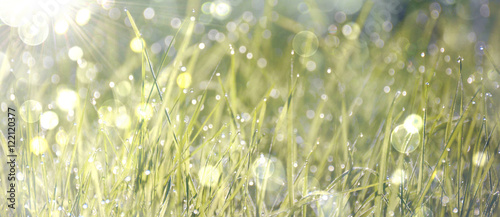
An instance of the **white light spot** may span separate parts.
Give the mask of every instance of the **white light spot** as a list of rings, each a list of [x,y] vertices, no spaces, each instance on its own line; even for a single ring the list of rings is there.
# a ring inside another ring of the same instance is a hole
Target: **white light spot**
[[[76,61],[82,58],[83,56],[83,52],[82,48],[81,48],[77,46],[74,46],[70,48],[68,52],[68,55],[71,60]]]
[[[383,90],[385,93],[389,93],[390,91],[390,87],[389,86],[385,86],[383,89]]]
[[[151,19],[155,16],[155,12],[153,8],[148,7],[148,8],[145,9],[143,13],[143,14],[145,18],[146,19],[150,20]]]
[[[59,20],[55,22],[54,26],[54,30],[56,33],[62,35],[60,34],[65,34],[67,31],[69,27],[69,26],[66,20]]]
[[[85,9],[82,9],[77,12],[75,20],[77,24],[81,26],[85,25],[89,22],[91,15],[91,14],[89,10],[84,8]]]

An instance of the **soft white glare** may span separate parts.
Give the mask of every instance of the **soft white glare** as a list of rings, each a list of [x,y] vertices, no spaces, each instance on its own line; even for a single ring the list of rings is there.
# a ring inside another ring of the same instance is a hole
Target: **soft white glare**
[[[81,48],[78,46],[74,46],[70,48],[68,52],[68,55],[71,60],[76,61],[82,58],[83,56],[83,52],[82,48]]]
[[[56,113],[51,111],[47,111],[42,114],[40,120],[41,127],[48,130],[54,129],[58,124],[59,123],[59,119]]]
[[[84,8],[85,9],[81,9],[77,12],[75,20],[77,24],[81,26],[85,25],[89,22],[91,15],[90,11],[89,10]]]
[[[67,31],[69,27],[68,22],[65,20],[58,20],[54,25],[54,31],[58,34],[65,34]]]
[[[67,89],[63,89],[58,92],[57,100],[57,104],[61,110],[67,111],[71,110],[75,108],[78,102],[78,96],[76,92],[72,90]]]

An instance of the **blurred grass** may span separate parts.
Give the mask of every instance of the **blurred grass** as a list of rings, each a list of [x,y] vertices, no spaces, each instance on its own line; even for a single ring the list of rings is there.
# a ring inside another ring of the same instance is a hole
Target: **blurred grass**
[[[174,1],[170,6],[157,2],[115,2],[115,8],[127,8],[116,21],[107,17],[108,11],[100,8],[94,12],[95,19],[86,26],[77,26],[64,37],[56,36],[39,47],[24,46],[13,35],[11,27],[1,26],[1,37],[7,41],[0,46],[7,56],[2,63],[2,112],[9,106],[19,109],[28,98],[40,101],[44,111],[53,110],[59,115],[59,127],[49,130],[41,128],[40,122],[28,123],[18,117],[18,170],[25,178],[18,181],[16,210],[1,209],[1,216],[288,216],[498,216],[499,174],[499,119],[498,100],[500,52],[497,37],[499,29],[498,2],[488,2],[489,16],[472,19],[463,16],[479,14],[475,4],[460,1],[450,4],[440,2],[438,16],[434,14],[436,5],[430,2],[399,1],[400,11],[385,19],[388,5],[367,0],[356,14],[348,15],[334,11],[323,11],[323,1],[261,2],[240,2],[226,19],[208,19],[201,9],[204,2],[191,0],[186,2]],[[419,133],[419,145],[413,153],[400,153],[392,147],[391,134],[411,113],[423,117],[423,129]],[[131,124],[107,123],[100,107],[110,100],[123,104]],[[71,111],[60,110],[57,99],[62,86],[73,90],[79,95],[77,106]],[[76,44],[84,49],[85,66],[68,59],[66,50]],[[31,140],[35,136],[45,137],[50,147],[44,154],[34,155]],[[304,47],[293,47],[294,36],[303,31],[314,33],[319,45],[307,39]],[[128,44],[135,37],[143,39],[142,52],[133,53]],[[78,77],[79,70],[89,70],[94,65],[98,71],[94,79]],[[187,88],[180,88],[177,80],[180,73],[187,73],[192,80]],[[61,129],[68,133],[69,142],[66,146],[56,143],[56,135]],[[31,67],[22,62],[23,52],[29,52],[38,62]],[[145,7],[154,7],[156,14],[154,20],[146,20],[142,14]],[[6,120],[2,117],[2,154],[6,155]],[[44,68],[42,58],[53,55],[55,62],[53,68]],[[147,111],[150,106],[153,110],[150,117],[141,117],[137,110]],[[181,23],[177,29],[171,26],[172,18],[178,18]],[[4,70],[8,58],[15,74]],[[0,173],[0,179],[6,180],[8,170],[6,166]],[[1,182],[0,190],[6,192],[8,182]],[[160,52],[153,52],[155,43],[162,47]],[[222,41],[210,35],[225,34]],[[303,54],[309,49],[316,50],[311,56]],[[484,31],[478,33],[477,26],[486,26]],[[2,199],[0,203],[5,208],[8,201]],[[122,81],[128,88],[118,88]],[[390,22],[391,30],[383,30]],[[455,62],[460,55],[464,61]],[[305,4],[308,12],[301,12]],[[29,69],[34,73],[21,73]]]

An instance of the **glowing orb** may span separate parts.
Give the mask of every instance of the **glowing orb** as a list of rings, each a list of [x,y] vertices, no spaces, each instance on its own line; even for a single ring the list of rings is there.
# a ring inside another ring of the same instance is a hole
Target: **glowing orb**
[[[68,55],[71,60],[76,61],[82,58],[83,56],[83,52],[82,48],[81,48],[78,46],[75,46],[71,47],[68,51]]]
[[[177,83],[180,88],[184,89],[189,87],[191,83],[192,79],[190,74],[185,72],[178,75],[177,79]]]
[[[214,8],[212,10],[211,8],[212,14],[213,16],[219,19],[223,19],[229,15],[231,11],[231,7],[228,3],[222,1],[214,3],[212,7]]]
[[[317,50],[318,48],[319,43],[318,39],[315,34],[309,31],[301,31],[295,35],[292,42],[292,46],[294,51],[301,56],[306,57],[312,56]]]
[[[67,89],[63,89],[59,91],[58,90],[58,94],[56,102],[58,106],[61,110],[68,111],[73,109],[77,106],[78,102],[78,95],[75,91]]]
[[[128,129],[130,127],[131,119],[130,121],[130,116],[127,114],[118,114],[116,118],[115,119],[115,126],[116,124],[117,128],[124,129]]]
[[[140,53],[143,51],[143,43],[145,46],[145,41],[143,39],[136,37],[132,39],[130,43],[130,47],[133,52]]]
[[[20,111],[20,115],[23,120],[28,123],[32,123],[37,122],[40,118],[41,113],[42,115],[42,106],[38,101],[32,100],[26,100],[21,106]]]
[[[404,124],[404,126],[408,132],[417,133],[422,129],[423,125],[423,120],[419,115],[415,114],[411,114],[405,119]]]
[[[355,23],[349,23],[351,24],[347,24],[342,27],[342,32],[347,39],[352,40],[356,40],[361,32],[361,29],[359,25]]]
[[[59,121],[58,115],[54,112],[52,111],[49,111],[45,112],[41,115],[40,122],[42,128],[49,130],[53,129],[58,125]]]
[[[36,155],[38,155],[44,152],[48,149],[48,144],[45,138],[41,137],[34,137],[31,141],[31,152],[32,152]]]
[[[215,6],[213,2],[206,2],[202,4],[201,9],[202,13],[206,14],[210,14],[214,12],[215,8]]]
[[[84,8],[85,9],[81,9],[77,12],[75,20],[77,24],[81,26],[85,25],[89,22],[91,15],[90,11],[89,10]]]
[[[271,157],[269,158],[262,155],[252,163],[252,169],[253,177],[255,177],[256,184],[258,188],[263,188],[267,191],[275,192],[284,187],[286,179],[285,176],[285,170],[282,164],[276,157]]]
[[[404,170],[398,169],[392,175],[391,180],[390,178],[391,183],[395,185],[399,185],[405,182],[407,178],[407,176]]]
[[[144,18],[149,20],[153,18],[155,16],[155,12],[153,8],[151,8],[149,7],[145,9],[143,13],[144,17]]]
[[[66,20],[59,20],[55,22],[54,26],[54,30],[56,33],[61,35],[66,33],[69,27],[69,25]]]
[[[403,125],[398,125],[393,131],[390,138],[392,146],[399,152],[408,154],[416,150],[420,143],[420,137],[418,132],[410,131]]]

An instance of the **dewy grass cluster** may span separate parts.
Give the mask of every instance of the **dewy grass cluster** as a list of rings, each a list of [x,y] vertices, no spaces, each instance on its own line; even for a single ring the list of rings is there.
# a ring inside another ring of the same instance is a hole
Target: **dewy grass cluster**
[[[4,164],[0,172],[0,216],[461,216],[498,216],[500,189],[500,108],[500,78],[499,3],[494,1],[454,1],[297,0],[207,1],[186,0],[123,1],[103,0],[54,1],[50,5],[29,0],[5,2],[0,11],[0,103],[1,113],[0,134],[2,160],[15,157],[15,164]],[[10,142],[15,140],[15,152],[10,152]]]

